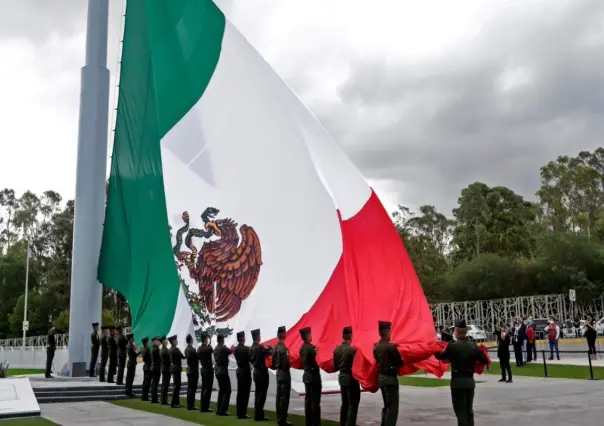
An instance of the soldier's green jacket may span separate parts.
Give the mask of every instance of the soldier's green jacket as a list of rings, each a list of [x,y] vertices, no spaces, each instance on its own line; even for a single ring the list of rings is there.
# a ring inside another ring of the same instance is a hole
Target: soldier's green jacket
[[[133,344],[129,343],[127,345],[127,353],[128,357],[127,366],[129,368],[135,367],[137,364],[137,358],[139,354],[136,350],[135,346]]]
[[[486,356],[480,348],[474,343],[465,338],[450,342],[444,350],[440,353],[434,355],[437,359],[451,362],[451,380],[450,384],[451,388],[475,388],[474,373],[474,368],[477,361],[484,364],[488,363]]]
[[[160,352],[160,348],[157,346],[153,346],[150,351],[151,359],[151,370],[154,371],[160,371],[161,369],[161,363],[162,361]]]
[[[98,350],[98,349],[100,346],[100,339],[98,333],[99,332],[93,331],[91,334],[91,344],[93,348]]]
[[[229,365],[228,356],[232,353],[231,349],[227,347],[223,344],[219,344],[213,351],[215,361],[216,365],[215,372],[216,375],[228,375],[228,363]]]
[[[55,334],[51,332],[49,332],[47,336],[47,348],[48,350],[55,351],[56,349],[56,341]]]
[[[398,372],[404,363],[396,345],[395,345],[384,338],[374,345],[374,357],[378,365],[378,382],[379,386],[398,385]]]
[[[110,335],[108,338],[109,352],[109,357],[112,358],[117,358],[118,350],[118,348],[115,336]]]
[[[127,352],[128,341],[127,341],[126,337],[122,334],[118,334],[117,338],[117,342],[118,356],[125,356]]]
[[[170,372],[171,364],[170,350],[166,347],[162,347],[160,352],[161,360],[161,370],[164,372]]]
[[[289,352],[287,348],[283,343],[279,342],[273,350],[272,359],[272,366],[276,371],[276,376],[277,380],[282,380],[291,378],[290,371]]]
[[[185,356],[187,360],[187,373],[195,374],[199,372],[199,361],[196,349],[192,345],[188,345],[185,349]]]
[[[203,344],[197,349],[197,353],[201,367],[201,373],[203,374],[207,372],[213,372],[213,364],[212,360],[213,352],[213,348],[208,344]]]
[[[271,351],[258,343],[254,342],[251,347],[250,350],[251,357],[250,360],[254,368],[255,373],[256,372],[264,371],[268,372],[268,369],[266,365],[266,356],[270,355]]]
[[[338,380],[340,386],[350,386],[354,379],[352,375],[352,369],[354,358],[356,354],[356,349],[348,342],[344,340],[334,351],[333,358],[334,366],[334,370],[339,372]]]
[[[143,367],[143,371],[150,371],[151,369],[152,360],[151,351],[148,347],[144,347],[141,351],[142,358],[144,363]]]
[[[240,343],[235,347],[234,354],[237,365],[237,372],[240,373],[251,371],[250,348],[242,343]]]
[[[108,336],[103,333],[100,338],[101,357],[103,358],[108,357],[109,353],[109,349]]]
[[[304,343],[300,350],[300,355],[302,360],[304,373],[303,374],[303,382],[308,384],[313,383],[321,383],[320,369],[316,360],[317,352],[317,348],[310,343]]]
[[[182,371],[182,360],[186,358],[185,357],[177,346],[171,346],[170,351],[171,367],[170,372],[173,373],[181,373]]]

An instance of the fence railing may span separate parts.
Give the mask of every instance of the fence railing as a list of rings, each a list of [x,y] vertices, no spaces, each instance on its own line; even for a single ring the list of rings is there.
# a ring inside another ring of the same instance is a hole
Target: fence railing
[[[0,348],[16,348],[26,346],[24,347],[45,348],[47,345],[47,335],[43,335],[41,336],[34,336],[26,337],[24,345],[23,342],[23,338],[16,338],[0,339]],[[56,345],[59,347],[67,347],[69,342],[69,337],[68,332],[64,334],[55,334]],[[124,333],[129,333],[131,329],[129,327],[124,329]]]

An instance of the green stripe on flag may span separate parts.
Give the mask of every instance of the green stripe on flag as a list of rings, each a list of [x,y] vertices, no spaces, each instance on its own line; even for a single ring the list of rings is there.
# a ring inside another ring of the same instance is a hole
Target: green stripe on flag
[[[225,24],[224,16],[211,0],[128,0],[127,5],[121,71],[119,99],[103,236],[97,277],[101,283],[121,293],[128,301],[131,310],[134,332],[137,338],[165,334],[169,331],[174,316],[180,284],[172,251],[164,188],[160,140],[191,108],[201,97],[210,80],[219,59]]]

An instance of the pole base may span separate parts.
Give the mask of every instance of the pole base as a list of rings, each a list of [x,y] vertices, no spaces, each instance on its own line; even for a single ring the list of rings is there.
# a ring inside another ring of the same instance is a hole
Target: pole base
[[[73,362],[71,366],[69,373],[70,378],[71,377],[83,377],[87,376],[87,363],[83,362]]]

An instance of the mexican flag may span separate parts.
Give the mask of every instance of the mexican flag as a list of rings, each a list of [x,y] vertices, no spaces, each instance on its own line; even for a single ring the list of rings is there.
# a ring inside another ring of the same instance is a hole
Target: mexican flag
[[[275,337],[278,326],[286,326],[292,363],[298,365],[299,329],[310,325],[323,369],[330,371],[334,347],[340,342],[343,326],[354,327],[354,343],[359,349],[354,372],[366,388],[374,387],[372,345],[378,340],[377,321],[392,321],[393,339],[399,346],[409,371],[419,366],[440,375],[443,365],[429,358],[438,348],[431,311],[404,246],[385,209],[360,172],[300,100],[211,0],[129,0],[127,4],[117,119],[99,270],[99,281],[123,294],[130,304],[135,338],[177,334],[181,343],[193,329],[192,303],[206,324],[248,334],[260,327],[264,341]]]

